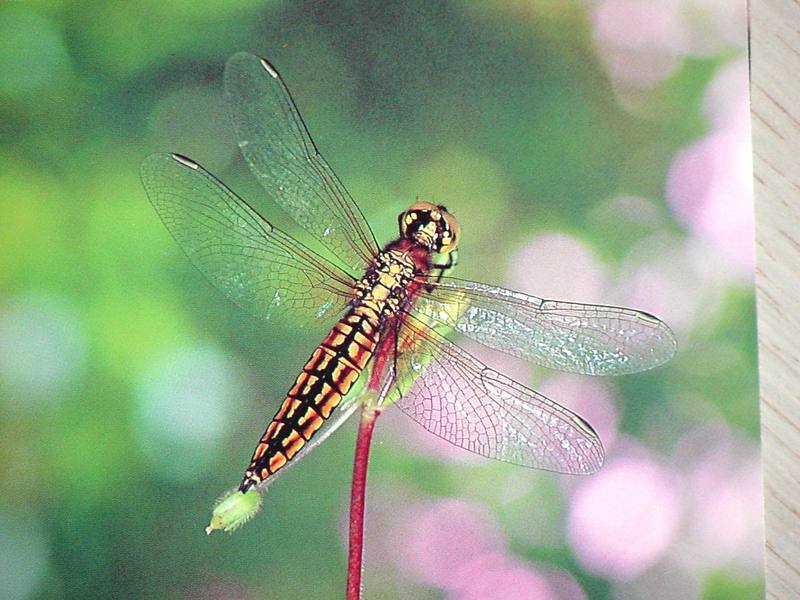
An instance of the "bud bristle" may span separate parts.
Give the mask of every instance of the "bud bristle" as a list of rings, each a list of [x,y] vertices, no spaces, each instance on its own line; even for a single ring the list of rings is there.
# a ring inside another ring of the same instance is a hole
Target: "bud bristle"
[[[256,514],[262,505],[261,494],[253,488],[244,493],[236,489],[221,497],[214,507],[210,523],[205,529],[206,534],[210,535],[213,531],[220,530],[231,532],[240,527]]]

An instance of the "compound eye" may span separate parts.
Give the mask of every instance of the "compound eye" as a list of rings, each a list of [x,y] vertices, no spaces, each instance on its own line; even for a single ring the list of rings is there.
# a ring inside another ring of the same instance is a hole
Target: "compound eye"
[[[454,217],[445,211],[444,216],[444,221],[446,225],[443,230],[441,238],[442,238],[442,246],[447,248],[442,252],[450,252],[456,249],[460,235],[460,226]]]
[[[448,253],[452,251],[455,247],[456,243],[455,237],[452,232],[452,231],[448,229],[444,229],[441,233],[439,241],[439,247],[438,252],[443,253]]]
[[[399,220],[400,224],[400,232],[403,237],[407,237],[408,235],[409,228],[417,222],[419,218],[419,216],[415,210],[409,210],[404,213],[402,213]]]

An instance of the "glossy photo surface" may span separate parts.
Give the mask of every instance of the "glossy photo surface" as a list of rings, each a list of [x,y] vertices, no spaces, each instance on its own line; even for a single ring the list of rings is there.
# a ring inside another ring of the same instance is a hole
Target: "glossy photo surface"
[[[341,598],[345,579],[347,512],[354,438],[353,400],[364,394],[382,395],[387,406],[375,429],[367,492],[364,598],[542,599],[691,598],[738,600],[763,597],[750,141],[744,2],[595,0],[591,2],[373,3],[135,2],[48,6],[9,2],[0,9],[0,412],[2,461],[0,531],[0,598]],[[203,533],[216,496],[238,486],[265,488],[261,513],[232,535]]]

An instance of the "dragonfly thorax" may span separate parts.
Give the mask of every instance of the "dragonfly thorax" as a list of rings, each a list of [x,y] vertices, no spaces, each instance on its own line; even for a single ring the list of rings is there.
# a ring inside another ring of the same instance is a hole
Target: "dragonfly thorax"
[[[398,310],[401,304],[407,295],[409,285],[416,275],[417,265],[407,252],[399,249],[387,249],[377,255],[373,264],[356,284],[355,289],[359,304],[370,306],[377,314],[388,314]]]
[[[400,235],[436,253],[445,254],[452,252],[456,249],[460,232],[460,227],[457,221],[447,210],[444,206],[421,201],[416,203],[398,216]]]

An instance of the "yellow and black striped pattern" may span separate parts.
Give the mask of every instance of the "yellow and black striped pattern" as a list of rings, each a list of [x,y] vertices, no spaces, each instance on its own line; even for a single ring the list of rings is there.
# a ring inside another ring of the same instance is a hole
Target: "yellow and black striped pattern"
[[[374,264],[356,285],[354,291],[356,296],[351,309],[332,329],[308,360],[256,448],[239,489],[243,492],[260,483],[286,465],[315,434],[349,391],[371,359],[381,338],[382,326],[387,316],[398,309],[406,296],[408,285],[415,275],[415,263],[406,252],[392,249],[379,253]]]

